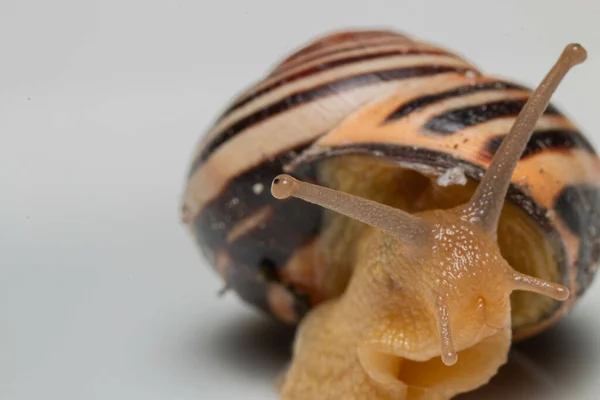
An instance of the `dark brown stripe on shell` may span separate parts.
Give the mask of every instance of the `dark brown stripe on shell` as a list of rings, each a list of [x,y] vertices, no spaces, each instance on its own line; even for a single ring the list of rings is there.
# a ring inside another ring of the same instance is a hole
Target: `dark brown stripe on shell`
[[[358,44],[354,46],[341,46],[333,48],[326,52],[315,52],[305,55],[301,61],[297,59],[293,60],[292,62],[281,64],[274,69],[266,78],[272,78],[278,75],[286,72],[303,64],[306,64],[322,58],[334,56],[334,55],[368,48],[370,50],[383,47],[388,47],[394,45],[399,45],[408,46],[407,40],[400,37],[395,37],[391,36],[386,39],[373,44]],[[440,54],[449,55],[453,54],[446,51],[439,49]]]
[[[211,222],[211,226],[221,226],[223,231],[222,237],[225,238],[231,228],[266,205],[276,203],[271,193],[271,183],[276,176],[282,173],[284,165],[296,158],[299,154],[310,146],[311,142],[302,145],[290,150],[286,150],[274,158],[265,160],[262,164],[253,166],[229,181],[223,191],[206,205],[197,215],[204,215],[211,218],[218,216],[217,220]],[[310,166],[298,172],[300,178],[310,181],[315,181],[315,172]]]
[[[441,51],[416,49],[399,50],[397,49],[376,53],[357,55],[350,57],[334,60],[316,65],[297,72],[281,79],[243,98],[239,99],[227,109],[223,113],[219,120],[223,119],[232,112],[236,110],[279,87],[299,80],[321,72],[327,70],[346,65],[380,58],[384,58],[401,55],[434,55],[447,54]]]
[[[464,86],[443,92],[420,97],[402,105],[387,117],[384,123],[389,123],[404,117],[413,112],[435,103],[454,97],[458,97],[478,92],[494,90],[501,90],[518,89],[525,90],[526,88],[516,84],[500,81],[494,81]]]
[[[265,206],[271,204],[278,204],[269,191],[273,178],[283,172],[283,166],[292,160],[311,144],[307,143],[296,148],[284,151],[279,156],[266,160],[262,164],[252,167],[229,181],[223,191],[206,205],[198,214],[194,222],[198,231],[202,233],[206,241],[205,245],[212,249],[219,249],[225,246],[227,236],[231,229],[243,220]],[[304,170],[298,172],[298,177],[312,182],[315,178],[315,170],[308,165]]]
[[[274,199],[270,193],[270,185],[274,177],[283,172],[281,167],[309,145],[305,144],[251,169],[232,180],[221,194],[202,209],[194,221],[194,227],[198,244],[210,260],[217,251],[225,251],[230,263],[228,269],[227,284],[246,301],[265,311],[270,312],[266,294],[266,286],[269,281],[278,280],[278,269],[284,267],[294,252],[313,240],[320,230],[322,210],[316,206],[298,199],[291,199],[284,201]],[[274,209],[271,215],[262,223],[243,233],[228,244],[227,235],[238,223],[258,210],[269,205]],[[306,297],[295,288],[286,288],[294,297],[298,315],[304,313]],[[316,174],[313,165],[308,165],[294,174],[301,179],[314,182]],[[257,184],[263,187],[261,191],[255,190]]]
[[[554,207],[557,213],[568,227],[570,231],[580,239],[580,245],[578,257],[575,265],[577,269],[578,295],[583,294],[593,280],[600,260],[600,187],[583,184],[566,186],[556,198]]]
[[[585,150],[595,155],[595,150],[589,141],[579,132],[575,130],[557,129],[549,129],[551,130],[536,131],[533,133],[521,157],[522,159],[538,153],[547,149],[557,150],[570,149],[576,148]],[[495,154],[500,146],[506,135],[498,135],[488,140],[484,148],[485,156],[491,159]]]
[[[383,82],[407,79],[417,77],[422,77],[451,72],[465,72],[466,69],[457,67],[424,65],[414,67],[377,71],[359,74],[295,93],[277,102],[265,107],[246,117],[236,122],[216,135],[206,146],[191,166],[190,175],[201,165],[206,161],[212,152],[244,130],[288,110],[328,96],[338,95],[346,91]]]
[[[228,287],[234,290],[246,301],[265,311],[270,312],[266,298],[267,282],[274,280],[279,280],[278,270],[285,266],[296,250],[301,248],[314,239],[320,230],[322,211],[319,207],[298,199],[289,199],[276,205],[272,218],[224,247],[231,262],[228,270],[227,283]],[[306,297],[298,290],[288,285],[287,290],[294,296],[294,305],[299,316],[304,314],[306,307]],[[211,246],[223,244],[223,240],[218,236],[214,236],[206,242],[199,241],[200,246]],[[209,237],[216,232],[207,231],[203,222],[199,221],[196,228],[200,236]],[[272,265],[271,274],[267,275],[265,265]]]
[[[227,289],[235,292],[246,302],[268,313],[269,311],[269,304],[266,295],[266,282],[253,270],[242,265],[232,264],[227,279]]]
[[[258,271],[259,267],[266,262],[272,263],[278,269],[284,267],[294,252],[313,240],[320,230],[322,210],[317,206],[294,198],[276,203],[273,215],[269,220],[247,233],[228,245],[228,253],[235,265],[242,264]]]
[[[408,39],[404,36],[392,31],[378,30],[365,30],[361,31],[346,31],[329,34],[315,40],[292,54],[279,64],[282,67],[300,58],[315,52],[320,51],[328,47],[338,46],[348,42],[357,42],[367,39],[383,38]],[[330,53],[323,53],[319,56],[330,55]],[[347,52],[348,48],[345,49]]]
[[[423,127],[429,131],[438,134],[447,135],[455,133],[463,129],[477,125],[494,119],[506,117],[516,117],[526,103],[525,99],[521,100],[505,100],[472,106],[464,107],[445,112],[430,119]],[[550,104],[544,114],[559,114],[559,111]]]

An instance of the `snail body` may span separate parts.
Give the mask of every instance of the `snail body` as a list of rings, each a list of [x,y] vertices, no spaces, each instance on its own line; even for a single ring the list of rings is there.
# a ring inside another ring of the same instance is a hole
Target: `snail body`
[[[232,102],[198,146],[184,193],[182,217],[202,250],[229,288],[248,302],[291,324],[300,322],[292,363],[281,388],[282,399],[349,399],[448,398],[486,383],[505,361],[511,341],[534,336],[567,313],[592,282],[600,255],[600,165],[594,149],[573,123],[547,102],[568,69],[585,59],[585,52],[578,44],[569,46],[534,94],[523,86],[481,74],[472,64],[445,50],[389,31],[350,31],[327,35],[290,55],[266,77]]]

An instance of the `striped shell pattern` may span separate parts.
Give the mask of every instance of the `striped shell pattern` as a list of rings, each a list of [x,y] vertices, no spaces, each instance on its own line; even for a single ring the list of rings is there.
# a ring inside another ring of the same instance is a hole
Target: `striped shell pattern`
[[[440,174],[452,167],[460,166],[469,178],[479,179],[530,93],[525,87],[481,74],[473,65],[444,49],[389,31],[348,31],[328,35],[307,45],[284,60],[265,78],[237,97],[214,124],[198,146],[190,169],[182,207],[183,218],[201,249],[228,286],[248,302],[287,322],[296,322],[314,305],[323,300],[314,290],[305,260],[321,228],[323,209],[300,200],[276,201],[270,193],[271,180],[289,165],[293,165],[293,175],[313,183],[317,178],[314,161],[340,154],[369,154],[403,164],[421,166]],[[573,124],[551,104],[540,120],[515,172],[508,197],[518,204],[556,239],[554,245],[560,258],[562,281],[579,297],[591,283],[600,253],[600,163],[592,146]],[[562,307],[570,308],[574,299]]]

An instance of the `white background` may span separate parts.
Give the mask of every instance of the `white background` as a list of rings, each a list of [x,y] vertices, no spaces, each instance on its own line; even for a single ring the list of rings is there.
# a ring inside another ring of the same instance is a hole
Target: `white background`
[[[598,125],[600,85],[600,3],[596,1],[372,1],[247,1],[37,0],[0,0],[0,400],[185,399],[275,399],[273,383],[285,362],[289,332],[266,322],[231,295],[217,299],[220,282],[204,262],[179,222],[178,209],[188,162],[195,143],[227,100],[273,65],[278,59],[313,36],[347,26],[392,27],[458,51],[486,71],[532,85],[540,81],[567,42],[580,40],[590,51],[589,61],[572,72],[553,100],[573,117],[596,145],[600,144]],[[493,384],[471,398],[553,398],[592,399],[600,389],[600,288],[597,282],[573,314],[551,331],[517,350]]]

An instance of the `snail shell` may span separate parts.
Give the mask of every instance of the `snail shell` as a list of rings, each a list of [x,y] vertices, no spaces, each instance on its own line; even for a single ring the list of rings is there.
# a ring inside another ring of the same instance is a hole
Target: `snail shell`
[[[390,31],[348,31],[327,35],[304,46],[279,63],[267,76],[234,99],[202,139],[193,156],[183,200],[182,216],[201,249],[229,288],[255,306],[290,324],[300,321],[314,306],[341,293],[352,274],[341,255],[353,239],[340,238],[340,230],[354,229],[318,207],[295,198],[281,202],[272,196],[269,189],[274,176],[286,171],[298,178],[377,200],[385,200],[391,184],[404,200],[395,205],[413,212],[453,206],[469,198],[531,93],[525,86],[482,74],[470,63],[445,49]],[[550,325],[567,312],[591,284],[600,254],[600,164],[593,147],[576,126],[551,104],[538,122],[513,175],[497,233],[502,255],[518,270],[567,286],[573,295],[562,303],[530,293],[512,294],[513,333],[516,340],[531,336]],[[335,284],[323,282],[333,279],[331,270],[335,268]],[[359,180],[347,177],[357,173],[363,174]]]

